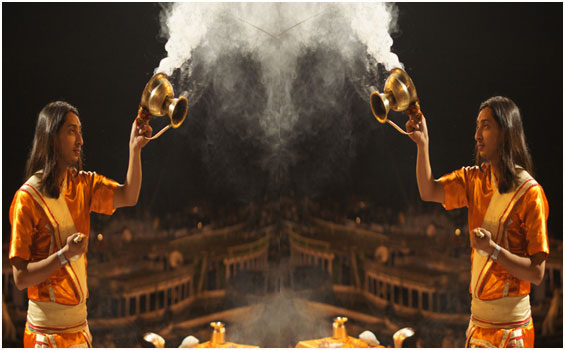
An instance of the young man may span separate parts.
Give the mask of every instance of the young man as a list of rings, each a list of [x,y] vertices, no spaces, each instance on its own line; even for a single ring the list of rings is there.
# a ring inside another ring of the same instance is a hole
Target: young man
[[[466,346],[471,347],[534,347],[534,333],[529,301],[530,283],[540,284],[544,276],[545,262],[549,253],[546,223],[548,215],[548,203],[542,188],[531,176],[531,158],[526,146],[519,109],[510,99],[503,97],[492,97],[480,105],[475,136],[476,144],[476,166],[464,167],[438,179],[433,178],[429,157],[428,145],[429,141],[425,117],[419,121],[412,118],[406,126],[418,148],[416,173],[420,195],[423,200],[442,203],[447,210],[464,207],[468,207],[468,220],[472,253],[472,262],[470,291],[472,295],[471,318],[467,333]]]
[[[97,173],[81,171],[83,138],[77,109],[66,102],[51,102],[41,110],[37,122],[32,149],[26,165],[26,183],[16,192],[8,215],[12,226],[9,256],[16,286],[21,290],[27,287],[29,301],[26,327],[24,335],[24,347],[92,347],[91,337],[86,320],[87,313],[86,300],[88,293],[86,282],[86,261],[85,254],[87,250],[91,211],[111,215],[116,208],[136,205],[142,181],[140,151],[150,141],[145,137],[151,135],[152,129],[146,124],[138,125],[135,121],[131,128],[129,161],[125,184],[121,185]]]

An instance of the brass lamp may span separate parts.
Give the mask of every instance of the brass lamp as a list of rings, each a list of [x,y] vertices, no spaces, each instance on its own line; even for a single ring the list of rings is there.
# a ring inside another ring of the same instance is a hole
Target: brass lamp
[[[370,344],[360,339],[347,335],[345,324],[348,320],[348,317],[335,317],[332,326],[333,332],[332,336],[318,339],[307,340],[299,341],[296,346],[296,348],[370,348],[374,347],[379,348],[384,348],[376,341]]]
[[[170,127],[177,128],[184,122],[188,112],[188,101],[186,97],[182,96],[175,98],[172,85],[169,81],[167,75],[163,73],[156,73],[149,81],[146,85],[142,93],[137,119],[139,123],[148,123],[152,116],[159,117],[167,115],[170,120],[170,124],[150,139],[156,139]]]
[[[211,322],[210,325],[213,329],[212,335],[210,341],[198,344],[193,345],[192,347],[197,348],[257,348],[257,346],[239,344],[228,341],[226,341],[225,337],[226,331],[225,326],[223,322]]]
[[[388,122],[400,132],[407,135],[410,134],[403,130],[394,123],[388,119],[388,113],[392,110],[401,112],[406,111],[410,118],[421,119],[421,113],[419,103],[415,86],[410,77],[405,71],[399,68],[393,68],[385,83],[384,92],[373,91],[370,96],[370,102],[371,110],[374,116],[380,123],[384,123]]]

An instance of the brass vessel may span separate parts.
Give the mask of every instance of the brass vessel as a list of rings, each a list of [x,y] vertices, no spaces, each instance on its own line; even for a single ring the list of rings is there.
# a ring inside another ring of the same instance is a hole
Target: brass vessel
[[[225,341],[225,335],[226,331],[225,330],[224,323],[220,322],[211,322],[210,325],[213,329],[212,336],[210,341],[192,346],[195,348],[257,348],[257,346],[246,345],[238,344],[231,342]]]
[[[412,118],[420,119],[421,117],[419,102],[415,86],[409,75],[403,70],[399,68],[395,68],[391,70],[390,75],[386,80],[383,94],[377,91],[373,91],[370,96],[370,102],[371,110],[374,116],[380,123],[384,123],[388,122],[400,132],[404,134],[409,134],[398,127],[398,126],[388,119],[388,115],[391,110],[402,112],[405,111]]]
[[[170,127],[177,128],[183,123],[186,118],[188,111],[188,101],[186,97],[182,96],[175,98],[172,85],[169,81],[167,75],[163,73],[157,73],[147,83],[142,93],[139,111],[138,112],[138,122],[144,123],[148,123],[152,116],[159,117],[168,116],[170,120],[170,124],[150,139],[155,139]]]
[[[216,347],[225,343],[225,328],[223,323],[221,322],[210,322],[212,323],[210,325],[214,328],[210,342],[213,347]]]
[[[384,346],[376,345],[372,346],[360,339],[352,337],[347,335],[345,324],[348,320],[347,317],[336,317],[332,325],[333,331],[333,336],[319,339],[299,341],[296,346],[298,348],[365,348],[376,347],[381,348]]]
[[[333,338],[335,339],[342,340],[346,340],[347,338],[347,334],[346,329],[344,325],[347,321],[347,317],[336,317],[332,325],[333,331]]]

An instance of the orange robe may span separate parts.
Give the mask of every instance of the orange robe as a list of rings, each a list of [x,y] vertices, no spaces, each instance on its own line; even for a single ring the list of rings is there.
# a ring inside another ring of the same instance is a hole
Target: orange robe
[[[18,257],[31,262],[39,261],[49,256],[53,229],[49,220],[41,207],[32,197],[26,188],[22,187],[15,195],[10,208],[9,216],[12,227],[10,245],[9,258]],[[68,207],[77,231],[86,235],[88,240],[90,229],[90,211],[111,215],[114,211],[113,204],[114,193],[118,183],[94,172],[76,171],[69,169],[66,175],[67,186],[62,194]],[[45,281],[37,285],[28,287],[28,298],[33,301],[44,302],[53,302],[65,305],[77,305],[80,301],[80,294],[65,268],[60,268]],[[24,336],[24,347],[36,346],[36,336],[40,334],[37,346],[50,344],[57,347],[65,347],[82,343],[91,344],[88,328],[86,334],[82,332],[45,335],[34,330],[27,324]],[[55,245],[64,246],[65,242],[59,242]]]
[[[524,257],[531,256],[537,253],[542,252],[549,255],[549,248],[546,224],[549,210],[547,200],[541,186],[535,185],[529,189],[515,205],[506,231],[507,243],[507,248],[511,253]],[[496,184],[492,181],[490,165],[484,165],[481,170],[478,166],[464,167],[440,178],[440,182],[444,185],[445,201],[444,206],[447,210],[464,207],[468,207],[468,217],[469,231],[481,226],[491,199],[494,193]],[[518,346],[522,344],[527,347],[533,347],[534,333],[532,321],[520,327],[520,331],[513,332],[508,329],[484,328],[473,325],[468,328],[468,341],[470,346],[485,346],[489,343],[497,347]],[[485,278],[478,295],[480,300],[493,300],[508,296],[523,296],[530,293],[530,283],[516,278],[500,265],[494,262]],[[476,253],[473,249],[471,257]],[[472,339],[478,339],[475,343]]]

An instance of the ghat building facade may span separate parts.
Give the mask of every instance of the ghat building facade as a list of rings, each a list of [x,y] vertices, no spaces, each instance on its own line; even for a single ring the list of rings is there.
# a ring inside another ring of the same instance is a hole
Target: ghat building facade
[[[384,345],[392,346],[391,334],[404,326],[417,330],[411,345],[429,347],[460,347],[464,345],[464,332],[469,319],[470,250],[467,230],[462,220],[440,213],[387,215],[388,221],[372,216],[369,204],[358,201],[345,210],[344,216],[307,199],[297,200],[285,198],[278,202],[247,206],[221,220],[215,219],[198,207],[190,208],[178,217],[165,220],[118,217],[97,222],[90,237],[88,257],[88,281],[89,285],[88,318],[96,347],[132,347],[144,345],[143,334],[153,331],[167,340],[167,347],[177,347],[185,336],[195,335],[202,343],[210,339],[209,322],[222,320],[227,326],[226,338],[233,342],[264,347],[292,347],[302,340],[331,336],[331,320],[338,315],[348,317],[348,333],[355,336],[365,330],[371,330]],[[541,286],[532,286],[532,307],[536,329],[536,346],[562,346],[562,241],[551,240],[551,254],[546,264],[545,278]],[[3,346],[20,346],[27,305],[26,293],[15,289],[5,245],[3,251]]]

